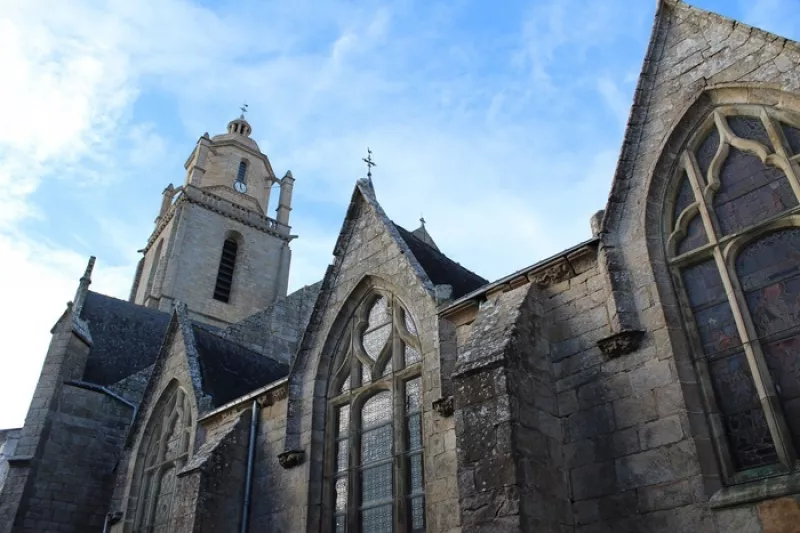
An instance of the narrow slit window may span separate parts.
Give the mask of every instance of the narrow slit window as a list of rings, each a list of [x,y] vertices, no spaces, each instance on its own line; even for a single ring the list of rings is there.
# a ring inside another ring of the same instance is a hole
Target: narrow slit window
[[[245,181],[247,169],[247,162],[245,161],[241,161],[238,168],[237,176],[236,181],[244,183]]]
[[[233,239],[229,237],[224,243],[220,260],[219,268],[214,291],[214,299],[227,303],[230,299],[232,285],[238,249],[238,243]]]

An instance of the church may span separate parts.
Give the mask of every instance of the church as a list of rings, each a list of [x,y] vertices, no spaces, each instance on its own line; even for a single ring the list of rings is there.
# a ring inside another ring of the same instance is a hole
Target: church
[[[329,267],[319,282],[288,294],[292,235],[292,172],[276,174],[243,116],[230,122],[224,134],[200,137],[188,158],[182,185],[165,187],[152,234],[144,245],[127,302],[91,291],[92,257],[71,301],[51,330],[52,338],[23,428],[0,431],[0,533],[255,533],[617,533],[798,533],[800,527],[800,44],[675,0],[660,0],[606,206],[586,222],[592,238],[492,282],[448,258],[424,225],[412,230],[396,225],[380,205],[380,189],[364,178],[355,183]]]

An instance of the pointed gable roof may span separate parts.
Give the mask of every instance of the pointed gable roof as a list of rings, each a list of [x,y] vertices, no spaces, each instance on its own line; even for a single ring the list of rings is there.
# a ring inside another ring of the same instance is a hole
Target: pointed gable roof
[[[358,217],[358,207],[361,200],[374,209],[377,217],[383,224],[388,234],[392,236],[395,242],[408,259],[409,263],[428,292],[433,295],[435,285],[447,284],[453,286],[453,297],[457,298],[489,282],[448,258],[437,249],[427,244],[408,231],[390,220],[377,200],[374,189],[370,181],[365,178],[357,181],[345,219],[334,249],[334,255],[339,256],[344,253],[351,228]],[[326,276],[332,276],[330,269]]]
[[[452,298],[456,299],[475,290],[489,282],[485,279],[445,256],[435,245],[428,244],[416,236],[416,232],[411,232],[394,223],[395,227],[431,281],[436,285],[450,285],[453,289]]]
[[[208,326],[194,323],[192,327],[194,347],[196,351],[201,375],[203,392],[210,397],[213,406],[218,407],[288,375],[289,371],[288,364],[274,360],[222,337],[216,333]]]
[[[170,314],[91,291],[88,291],[80,316],[87,324],[91,333],[92,344],[84,374],[83,379],[89,382],[105,386],[115,383],[153,364],[160,350],[170,319]]]

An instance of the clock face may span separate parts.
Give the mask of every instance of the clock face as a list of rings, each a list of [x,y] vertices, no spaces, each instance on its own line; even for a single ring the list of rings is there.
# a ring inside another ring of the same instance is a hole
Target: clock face
[[[235,181],[234,186],[235,190],[241,193],[245,193],[247,189],[247,188],[245,183],[241,181]]]

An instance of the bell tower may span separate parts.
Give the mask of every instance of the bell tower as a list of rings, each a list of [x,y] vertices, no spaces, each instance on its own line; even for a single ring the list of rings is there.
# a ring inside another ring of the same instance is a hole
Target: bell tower
[[[211,137],[206,133],[200,138],[185,164],[186,174],[183,185],[175,187],[170,183],[164,190],[154,230],[143,250],[131,291],[130,300],[138,304],[169,311],[177,300],[184,302],[195,319],[222,326],[238,321],[270,305],[277,298],[286,295],[291,254],[289,245],[292,239],[289,217],[294,179],[289,170],[280,180],[274,172],[270,161],[251,137],[252,129],[244,115],[247,106],[243,106],[241,116],[229,122],[226,133]],[[275,219],[269,216],[271,190],[279,187]]]

